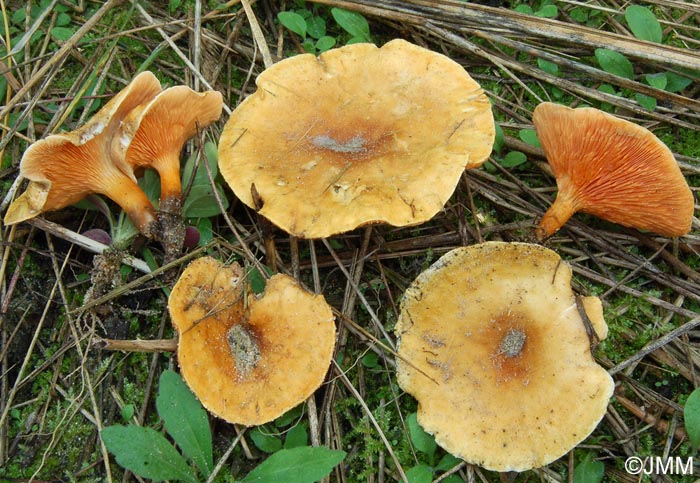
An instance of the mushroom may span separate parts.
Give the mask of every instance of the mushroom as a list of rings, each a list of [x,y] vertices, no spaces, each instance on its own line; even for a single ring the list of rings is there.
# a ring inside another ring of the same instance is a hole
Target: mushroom
[[[418,400],[418,421],[427,432],[434,434],[437,443],[451,453],[467,461],[495,471],[523,471],[548,464],[566,453],[591,433],[605,413],[614,388],[613,379],[593,359],[584,318],[588,319],[601,340],[607,333],[600,300],[594,297],[576,298],[571,289],[571,268],[554,252],[537,244],[488,242],[450,251],[419,276],[405,292],[396,329],[399,340],[397,368],[399,385]]]
[[[51,135],[34,143],[25,151],[20,164],[20,175],[30,180],[26,191],[16,199],[8,209],[4,220],[5,224],[14,224],[34,217],[43,212],[61,209],[78,201],[92,193],[104,194],[118,204],[128,215],[141,232],[150,237],[155,215],[153,207],[145,194],[139,187],[131,170],[122,170],[123,166],[113,158],[111,149],[112,141],[120,124],[129,111],[153,98],[160,90],[160,83],[151,72],[143,72],[137,76],[82,127],[73,131]]]
[[[248,294],[243,270],[236,263],[226,267],[211,257],[196,259],[189,265],[172,290],[168,304],[173,324],[179,333],[178,354],[179,363],[184,379],[206,408],[214,414],[230,422],[251,426],[269,422],[303,401],[320,386],[328,369],[335,342],[335,328],[332,311],[321,295],[313,295],[302,289],[294,279],[282,274],[273,275],[267,282],[264,293],[259,297]]]
[[[182,200],[180,169],[180,156],[184,143],[197,133],[198,129],[205,127],[218,119],[221,114],[223,102],[221,93],[214,91],[199,93],[183,85],[165,89],[149,102],[134,109],[126,118],[121,126],[119,139],[115,139],[114,149],[130,168],[151,167],[158,172],[161,182],[160,210],[170,213],[180,213]]]
[[[545,101],[534,109],[533,121],[539,138],[556,179],[558,190],[556,200],[543,217],[537,229],[537,236],[541,241],[558,231],[574,213],[580,211],[626,226],[646,230],[666,236],[680,236],[689,232],[691,228],[694,206],[693,196],[670,150],[653,134],[645,128],[593,108],[574,109]]]
[[[258,90],[241,103],[226,123],[219,145],[219,162],[222,175],[240,199],[283,230],[302,238],[327,237],[368,223],[383,222],[397,226],[417,224],[429,219],[441,210],[453,191],[464,169],[480,166],[491,152],[495,134],[490,102],[479,86],[460,65],[445,56],[401,40],[392,40],[380,48],[370,44],[355,44],[327,51],[318,57],[307,53],[283,60],[265,70],[256,80]],[[256,206],[255,193],[263,206]]]

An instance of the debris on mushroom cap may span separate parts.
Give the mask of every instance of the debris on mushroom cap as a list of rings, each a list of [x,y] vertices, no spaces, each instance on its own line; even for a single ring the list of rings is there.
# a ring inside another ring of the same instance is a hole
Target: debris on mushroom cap
[[[557,198],[538,225],[538,237],[543,240],[559,230],[575,212],[580,211],[626,226],[650,231],[666,236],[680,236],[689,232],[691,228],[694,206],[693,196],[670,150],[653,133],[642,127],[593,108],[573,109],[546,101],[536,107],[533,117],[538,136],[557,180],[558,191]]]
[[[160,90],[160,83],[151,72],[143,72],[137,76],[82,127],[74,131],[50,135],[34,143],[25,152],[19,167],[21,175],[30,180],[27,190],[15,200],[6,213],[5,224],[12,224],[32,218],[42,212],[60,209],[76,202],[93,192],[106,195],[122,207],[142,233],[150,236],[150,227],[155,219],[154,209],[147,197],[138,186],[131,170],[124,171],[111,157],[111,143],[117,129],[127,113],[140,104],[152,99]]]
[[[206,408],[214,414],[230,422],[251,426],[270,421],[302,402],[320,386],[328,369],[335,342],[335,328],[332,311],[321,295],[313,295],[302,289],[294,279],[282,274],[273,275],[267,282],[264,294],[260,298],[244,294],[245,281],[241,267],[235,264],[225,267],[209,256],[191,262],[173,289],[169,299],[169,308],[173,323],[179,334],[178,359],[184,379]],[[243,297],[247,297],[247,308]]]
[[[251,208],[256,208],[251,191],[256,190],[264,204],[258,212],[287,232],[303,238],[324,237],[350,230],[367,223],[382,222],[397,226],[416,224],[426,221],[440,211],[451,195],[464,169],[480,166],[491,153],[495,132],[490,102],[479,86],[459,64],[442,55],[401,40],[394,40],[379,48],[371,44],[355,44],[328,51],[316,57],[308,53],[283,60],[264,71],[256,80],[258,89],[233,112],[224,129],[219,145],[220,172],[238,197]]]
[[[605,413],[615,385],[608,373],[594,361],[590,351],[590,341],[579,310],[582,306],[601,340],[606,332],[599,298],[588,297],[578,305],[571,289],[571,269],[556,253],[541,246],[522,243],[490,242],[450,251],[418,277],[405,293],[396,330],[399,341],[398,384],[418,400],[418,422],[447,451],[469,462],[497,471],[522,471],[548,464],[566,453],[591,433]]]
[[[114,141],[113,151],[119,153],[116,157],[124,160],[132,169],[138,167],[151,167],[157,170],[161,179],[161,210],[179,213],[181,202],[180,155],[184,143],[201,129],[215,121],[220,117],[223,105],[222,93],[214,91],[199,93],[186,86],[175,86],[164,90],[148,103],[138,107],[129,114],[120,128],[120,134]]]

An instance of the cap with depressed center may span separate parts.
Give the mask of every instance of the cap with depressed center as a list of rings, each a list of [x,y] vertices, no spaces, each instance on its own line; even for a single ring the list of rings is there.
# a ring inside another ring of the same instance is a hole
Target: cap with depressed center
[[[418,400],[418,422],[447,451],[467,461],[495,471],[521,471],[545,465],[565,454],[591,433],[605,413],[614,385],[608,373],[594,361],[590,351],[590,341],[579,309],[584,310],[599,338],[604,338],[607,332],[599,298],[586,297],[578,305],[571,289],[571,269],[556,253],[541,246],[521,243],[490,242],[450,251],[416,279],[405,293],[396,330],[399,340],[398,383]]]
[[[238,107],[227,122],[219,144],[219,162],[222,175],[238,197],[249,207],[257,208],[253,193],[258,193],[262,205],[258,212],[289,233],[306,238],[324,237],[350,230],[367,223],[382,222],[397,226],[417,224],[428,220],[442,208],[453,192],[463,170],[481,165],[491,153],[495,132],[490,102],[479,86],[460,65],[445,56],[401,40],[394,40],[379,48],[371,44],[355,44],[327,51],[318,57],[309,54],[299,55],[282,61],[265,70],[256,80],[258,90]]]
[[[540,239],[545,239],[560,229],[575,212],[582,211],[625,226],[651,231],[666,236],[680,236],[690,231],[693,217],[694,199],[689,187],[668,147],[647,129],[593,108],[572,109],[566,106],[546,102],[535,107],[533,119],[538,136],[557,181],[558,193],[555,201],[539,223],[537,234]]]
[[[178,353],[179,364],[184,379],[206,408],[214,414],[230,422],[251,426],[271,421],[305,400],[320,386],[328,369],[335,342],[335,327],[332,311],[321,295],[314,295],[303,290],[294,279],[282,274],[273,275],[267,282],[265,292],[259,297],[244,293],[245,279],[239,265],[224,266],[209,256],[191,262],[173,289],[169,299],[169,308],[173,323],[179,334]]]

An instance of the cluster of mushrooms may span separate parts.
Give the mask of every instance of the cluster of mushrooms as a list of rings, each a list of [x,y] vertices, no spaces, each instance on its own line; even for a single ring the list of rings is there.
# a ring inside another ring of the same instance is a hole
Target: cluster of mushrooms
[[[307,54],[286,59],[265,70],[257,79],[258,90],[239,105],[227,121],[219,143],[220,172],[239,199],[286,232],[301,238],[324,238],[370,223],[384,222],[396,226],[416,225],[432,218],[450,198],[464,170],[481,166],[491,154],[495,133],[491,104],[478,84],[453,60],[402,40],[393,40],[380,48],[366,43],[331,50],[317,57]],[[498,471],[522,471],[548,464],[568,452],[591,433],[604,415],[615,386],[612,379],[591,355],[591,341],[605,338],[607,331],[600,299],[573,294],[570,267],[556,253],[538,244],[489,242],[451,250],[414,281],[404,294],[396,334],[399,340],[397,368],[399,385],[419,401],[418,421],[447,451],[467,461]],[[312,295],[283,273],[270,277],[262,295],[252,294],[245,269],[206,257],[191,262],[174,287],[168,303],[172,321],[179,335],[178,359],[184,378],[209,411],[225,420],[250,426],[269,422],[309,397],[323,381],[334,350],[335,332],[333,312],[321,295]],[[577,211],[667,236],[680,236],[691,230],[694,198],[669,149],[646,129],[592,108],[573,109],[545,102],[535,109],[533,121],[558,185],[557,199],[534,230],[540,242],[549,238]],[[59,196],[57,172],[73,169],[67,155],[37,163],[34,153],[64,146],[60,152],[81,152],[86,167],[110,159],[109,177],[97,174],[103,192],[117,201],[146,233],[153,222],[153,212],[143,195],[122,203],[115,193],[135,189],[133,170],[155,156],[139,136],[150,108],[166,91],[135,97],[133,83],[78,132],[48,137],[31,147],[22,162],[22,173],[32,183],[7,214],[11,221],[20,221],[25,214],[62,207],[85,195],[83,188]],[[177,207],[180,189],[174,168],[155,162],[163,183],[161,206]],[[218,118],[217,109],[195,119],[200,127]],[[166,157],[178,158],[175,148]]]
[[[174,235],[175,227],[171,221],[180,214],[182,203],[180,156],[184,143],[201,129],[220,118],[223,104],[222,94],[215,91],[199,93],[183,85],[162,89],[160,82],[152,72],[145,71],[139,74],[103,107],[84,125],[74,131],[50,135],[32,144],[24,153],[20,166],[20,174],[29,181],[27,188],[8,208],[3,222],[8,225],[27,220],[43,212],[60,209],[73,204],[91,194],[104,194],[121,207],[142,234],[162,241],[168,250],[176,250],[184,239],[184,228]],[[145,168],[155,169],[160,176],[161,190],[158,211],[137,183],[136,175]]]

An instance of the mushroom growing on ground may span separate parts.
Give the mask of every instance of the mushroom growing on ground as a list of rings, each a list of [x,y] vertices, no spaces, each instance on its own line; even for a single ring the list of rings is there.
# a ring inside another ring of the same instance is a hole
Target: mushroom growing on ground
[[[580,211],[626,226],[646,230],[666,236],[680,236],[689,232],[691,228],[694,206],[693,196],[670,150],[653,133],[642,127],[593,108],[574,109],[545,101],[534,109],[533,121],[539,138],[557,182],[558,192],[555,202],[544,215],[537,229],[537,236],[541,241],[558,231],[574,213]]]
[[[236,264],[225,266],[211,257],[196,259],[189,265],[174,287],[169,298],[169,308],[174,326],[179,333],[178,354],[179,363],[184,379],[206,408],[214,414],[230,422],[251,426],[271,421],[307,398],[320,386],[328,369],[335,342],[335,327],[332,311],[321,295],[314,295],[303,290],[294,279],[282,274],[273,275],[267,282],[264,293],[258,297],[248,293],[242,268]]]
[[[224,129],[219,143],[219,162],[222,175],[240,199],[283,230],[302,238],[320,238],[350,230],[367,223],[382,222],[397,226],[417,224],[428,220],[442,208],[454,190],[463,170],[481,165],[491,153],[495,132],[490,102],[479,86],[460,65],[445,56],[401,40],[394,40],[379,48],[371,44],[355,44],[327,51],[318,57],[305,54],[286,59],[265,70],[256,80],[258,89],[233,112]],[[256,194],[263,206],[256,206]]]
[[[204,128],[220,117],[223,105],[222,94],[215,91],[199,93],[186,86],[175,86],[164,90],[148,103],[135,108],[126,118],[121,126],[119,139],[115,139],[114,148],[132,169],[140,167],[152,167],[158,172],[161,182],[160,210],[165,212],[179,214],[181,209],[182,193],[180,173],[180,156],[184,143],[197,133],[197,129]]]
[[[489,242],[450,251],[418,277],[406,291],[395,331],[399,339],[398,384],[418,400],[418,422],[447,451],[467,461],[495,471],[521,471],[545,465],[562,456],[590,434],[604,415],[614,388],[613,379],[594,361],[584,318],[588,319],[599,338],[603,339],[607,333],[600,300],[595,297],[576,298],[571,288],[571,269],[556,253],[539,245],[520,243]]]
[[[12,224],[32,218],[43,212],[61,209],[80,200],[89,194],[96,193],[105,195],[120,205],[143,234],[150,236],[155,214],[152,204],[137,184],[132,172],[123,168],[112,156],[112,141],[120,124],[129,111],[153,98],[160,90],[160,83],[151,72],[143,72],[104,106],[95,116],[79,129],[69,132],[53,134],[32,144],[25,152],[20,163],[20,174],[30,181],[25,192],[16,199],[8,209],[4,220],[5,224]]]

